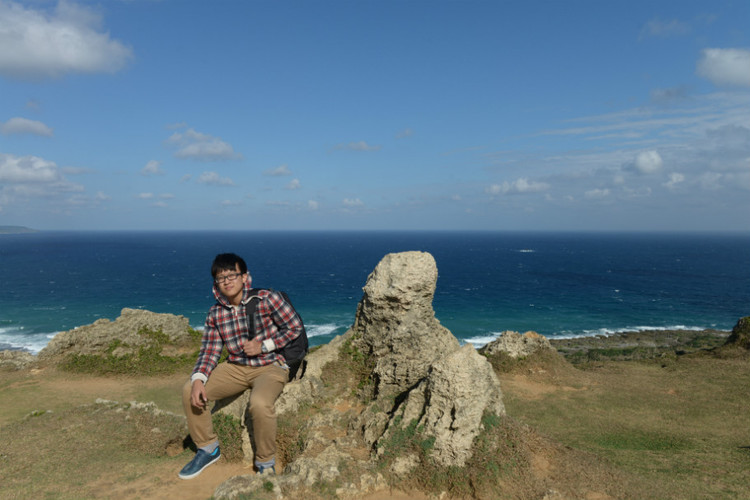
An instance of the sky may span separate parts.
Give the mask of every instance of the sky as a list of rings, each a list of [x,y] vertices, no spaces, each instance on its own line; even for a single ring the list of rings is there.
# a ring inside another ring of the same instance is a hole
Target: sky
[[[750,1],[631,0],[509,1],[435,0],[205,1],[184,0],[0,1],[0,224],[47,230],[485,230],[584,231],[748,231],[750,227]]]

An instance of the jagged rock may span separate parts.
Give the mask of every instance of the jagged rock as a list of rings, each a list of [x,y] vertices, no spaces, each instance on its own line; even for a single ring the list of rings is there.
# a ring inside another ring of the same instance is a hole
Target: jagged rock
[[[59,359],[70,354],[105,354],[114,341],[119,341],[120,345],[112,354],[116,355],[123,355],[131,353],[140,346],[145,345],[151,341],[148,337],[139,334],[140,330],[160,331],[164,334],[174,343],[179,343],[188,341],[189,322],[187,318],[170,314],[156,313],[145,310],[123,308],[120,316],[113,322],[107,319],[100,319],[89,325],[79,327],[56,335],[38,354],[39,359],[47,361]]]
[[[425,377],[432,363],[446,353],[459,348],[459,342],[435,317],[432,304],[437,278],[437,269],[433,256],[424,252],[404,252],[385,256],[370,275],[363,290],[363,296],[359,303],[353,329],[356,346],[367,356],[376,361],[373,372],[377,394],[396,394],[408,389]]]
[[[377,467],[377,444],[385,443],[398,426],[417,421],[424,436],[434,438],[430,453],[440,464],[462,466],[471,455],[473,440],[482,430],[482,417],[486,414],[503,415],[504,409],[499,382],[488,361],[470,345],[461,346],[457,339],[435,319],[432,303],[437,279],[437,268],[432,255],[421,252],[406,252],[386,255],[368,278],[353,326],[348,332],[308,355],[305,377],[287,385],[276,404],[277,415],[293,414],[304,406],[309,407],[300,426],[304,441],[301,453],[290,463],[285,465],[284,474],[271,478],[277,495],[323,483],[344,482],[336,491],[338,498],[357,498],[386,486],[381,474],[371,474]],[[369,378],[376,385],[368,400],[351,402],[352,394],[336,394],[336,383],[324,383],[322,377],[326,364],[350,355],[355,351],[372,370]],[[236,498],[262,487],[259,477],[248,475],[235,477],[218,486],[214,498]],[[389,465],[393,474],[406,475],[419,465],[419,456],[402,456]],[[218,410],[232,413],[248,426],[246,415],[247,395],[243,395]],[[341,469],[343,463],[347,469],[360,471],[359,481],[348,482]],[[251,448],[244,449],[246,459],[251,458]]]
[[[474,439],[481,430],[481,421],[484,414],[502,415],[505,413],[499,381],[490,364],[468,343],[460,349],[445,356],[434,364],[430,373],[414,390],[410,391],[408,397],[396,413],[396,417],[400,416],[403,423],[407,424],[413,420],[418,420],[418,425],[424,428],[425,435],[435,437],[432,456],[435,460],[444,465],[462,466],[471,455],[471,450]],[[387,433],[383,438],[387,440]]]
[[[725,346],[733,346],[750,349],[750,315],[739,319],[737,323],[734,327],[731,334],[727,339]]]
[[[413,420],[418,420],[426,435],[434,437],[433,458],[446,465],[463,465],[470,456],[473,439],[480,431],[483,413],[504,414],[500,384],[489,363],[468,344],[461,348],[457,339],[436,320],[432,304],[437,278],[437,267],[431,255],[423,252],[406,252],[387,255],[378,265],[368,279],[353,328],[353,339],[374,364],[373,374],[376,382],[376,400],[361,414],[358,424],[367,445],[386,442],[395,425],[407,425]]]
[[[29,352],[18,350],[4,350],[0,352],[0,369],[17,370],[25,369],[36,361],[36,358]]]
[[[546,337],[530,330],[523,334],[513,331],[504,331],[498,338],[480,349],[481,353],[489,355],[495,354],[502,351],[514,359],[526,357],[541,349],[555,350]]]

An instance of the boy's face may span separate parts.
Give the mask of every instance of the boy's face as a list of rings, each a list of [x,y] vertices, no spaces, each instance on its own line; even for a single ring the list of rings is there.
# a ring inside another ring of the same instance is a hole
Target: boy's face
[[[238,305],[242,297],[243,289],[247,274],[242,274],[239,268],[239,264],[235,264],[235,270],[220,270],[216,275],[214,280],[221,294],[225,296],[233,305]]]

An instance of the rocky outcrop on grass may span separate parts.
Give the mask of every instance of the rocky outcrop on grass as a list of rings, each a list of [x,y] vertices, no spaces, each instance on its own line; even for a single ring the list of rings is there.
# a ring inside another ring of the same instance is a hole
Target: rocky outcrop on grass
[[[462,467],[472,458],[475,438],[484,430],[487,417],[497,418],[505,413],[499,381],[489,362],[470,345],[461,346],[457,339],[436,319],[432,305],[437,279],[437,267],[432,255],[421,252],[404,252],[385,256],[368,278],[353,326],[348,332],[310,354],[305,378],[287,385],[276,406],[279,423],[280,456],[287,459],[283,474],[272,479],[274,490],[286,492],[335,485],[333,493],[341,498],[354,498],[389,485],[388,477],[407,477],[428,462],[436,467]],[[230,478],[215,491],[215,498],[237,498],[258,490],[264,483],[263,478],[253,475]],[[247,403],[244,395],[220,410],[242,419]],[[248,431],[249,452],[252,444],[252,425],[245,421]]]
[[[480,353],[490,356],[500,352],[504,353],[513,359],[524,358],[529,356],[540,350],[554,350],[548,339],[544,336],[532,331],[528,331],[523,334],[513,331],[503,331],[498,338],[480,349]]]
[[[724,346],[729,346],[742,348],[750,350],[750,316],[748,316],[740,319],[733,329]]]
[[[34,364],[36,360],[35,356],[25,351],[17,350],[4,350],[0,352],[0,369],[10,370],[14,371],[24,369]]]
[[[71,355],[101,355],[107,353],[116,357],[132,354],[142,347],[161,341],[168,343],[174,347],[190,343],[190,329],[188,319],[182,316],[158,313],[144,310],[124,308],[117,320],[100,319],[89,325],[79,327],[57,334],[38,354],[39,361],[52,362],[59,362]]]

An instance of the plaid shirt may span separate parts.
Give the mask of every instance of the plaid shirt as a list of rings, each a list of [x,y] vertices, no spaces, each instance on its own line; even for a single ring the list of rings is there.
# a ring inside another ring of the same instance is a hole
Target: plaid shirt
[[[278,362],[285,364],[284,357],[272,349],[257,356],[248,357],[243,350],[244,343],[252,339],[258,340],[265,346],[273,345],[277,351],[301,333],[303,327],[300,318],[291,305],[278,293],[270,290],[260,289],[251,294],[252,289],[249,279],[244,285],[242,305],[233,307],[214,285],[213,291],[217,302],[209,311],[205,324],[200,353],[191,377],[192,380],[200,379],[205,383],[219,361],[223,347],[227,348],[229,362],[248,366],[262,366]],[[248,332],[248,322],[244,307],[254,296],[259,298],[254,317],[254,332]]]

